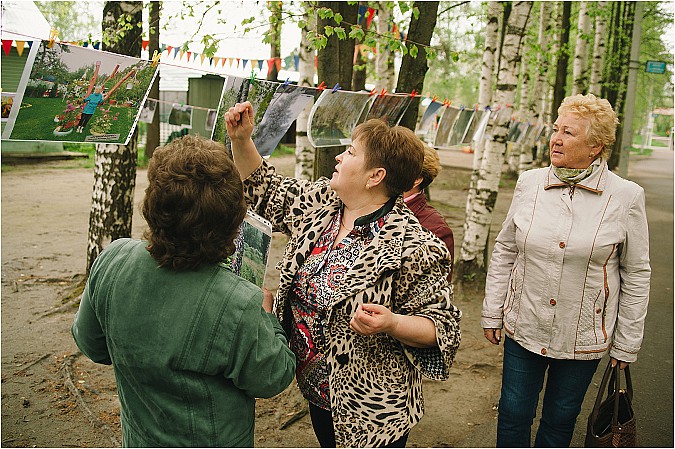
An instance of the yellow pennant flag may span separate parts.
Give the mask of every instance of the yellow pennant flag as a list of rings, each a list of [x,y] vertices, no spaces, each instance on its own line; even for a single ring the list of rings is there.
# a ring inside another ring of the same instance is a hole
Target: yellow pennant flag
[[[25,45],[25,41],[21,41],[17,40],[15,42],[18,55],[21,56]]]

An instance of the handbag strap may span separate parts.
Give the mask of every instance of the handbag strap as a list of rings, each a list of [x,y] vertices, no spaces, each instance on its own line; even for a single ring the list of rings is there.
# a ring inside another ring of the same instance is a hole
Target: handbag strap
[[[592,422],[595,422],[599,413],[600,406],[602,402],[605,389],[608,385],[609,381],[612,376],[613,372],[610,361],[607,365],[596,398],[594,406],[591,413],[591,418]],[[610,394],[608,390],[608,396]]]

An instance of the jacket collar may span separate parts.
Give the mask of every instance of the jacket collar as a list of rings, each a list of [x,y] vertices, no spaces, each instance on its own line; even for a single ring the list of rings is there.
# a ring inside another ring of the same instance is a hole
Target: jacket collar
[[[608,169],[607,162],[603,159],[600,164],[597,170],[596,170],[588,177],[576,184],[575,186],[596,193],[601,193],[605,190],[608,174]],[[556,187],[568,187],[570,185],[559,180],[555,175],[552,164],[550,165],[546,175],[546,181],[544,187],[545,190]]]

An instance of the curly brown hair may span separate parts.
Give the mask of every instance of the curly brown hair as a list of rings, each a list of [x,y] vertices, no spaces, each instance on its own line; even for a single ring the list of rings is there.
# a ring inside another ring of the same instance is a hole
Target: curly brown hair
[[[149,243],[146,248],[160,266],[176,271],[195,270],[204,265],[217,264],[234,252],[234,240],[246,213],[243,189],[238,170],[227,153],[224,145],[201,137],[188,135],[155,150],[148,166],[148,184],[141,210],[150,228],[143,234]]]

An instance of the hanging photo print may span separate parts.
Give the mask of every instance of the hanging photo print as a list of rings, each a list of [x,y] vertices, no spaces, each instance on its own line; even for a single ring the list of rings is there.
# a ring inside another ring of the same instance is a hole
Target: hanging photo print
[[[474,113],[473,109],[462,109],[459,114],[455,121],[448,143],[449,146],[456,146],[461,144],[473,119]]]
[[[386,94],[384,95],[378,95],[370,108],[366,119],[383,118],[387,120],[389,126],[397,126],[408,107],[412,99],[412,96],[405,94]]]
[[[300,87],[292,85],[280,85],[273,95],[271,101],[264,114],[260,123],[256,128],[254,132],[253,140],[260,155],[264,157],[271,155],[285,134],[306,106],[308,104],[314,100],[314,94],[318,89],[304,87]]]
[[[168,123],[172,125],[181,126],[182,128],[191,129],[192,127],[192,106],[188,105],[182,105],[174,103],[168,117]]]
[[[442,111],[442,103],[432,101],[427,107],[421,118],[416,130],[416,134],[429,142],[433,142],[438,126],[438,118]]]
[[[343,146],[351,143],[351,132],[366,116],[364,109],[368,108],[372,98],[367,92],[356,92],[324,90],[310,112],[308,119],[308,137],[311,144],[316,147]]]
[[[142,107],[157,70],[150,61],[66,44],[54,43],[50,49],[47,41],[42,41],[26,83],[22,104],[8,139],[18,140],[68,141],[73,142],[98,142],[126,144],[132,135]]]
[[[213,109],[208,109],[206,114],[205,129],[207,131],[213,131],[216,120],[216,118],[217,110]]]
[[[157,108],[156,107],[158,103],[155,99],[147,98],[144,104],[139,117],[139,121],[146,123],[153,123],[155,113]]]
[[[7,92],[2,92],[1,97],[1,121],[6,122],[9,118],[10,113],[13,106],[14,100],[16,94],[12,92],[13,93]]]
[[[446,149],[450,147],[449,142],[450,135],[454,124],[459,114],[460,109],[454,106],[446,107],[441,116],[438,127],[433,146],[438,149]]]

